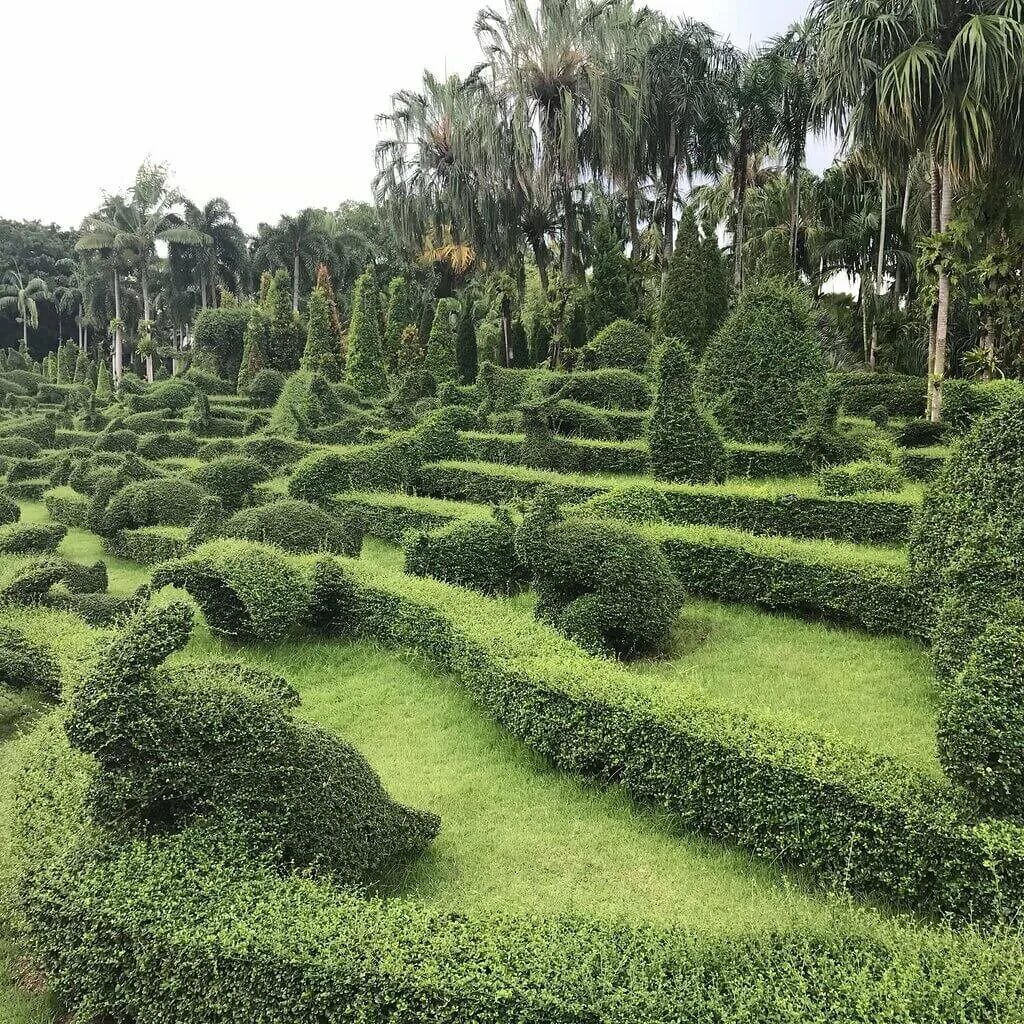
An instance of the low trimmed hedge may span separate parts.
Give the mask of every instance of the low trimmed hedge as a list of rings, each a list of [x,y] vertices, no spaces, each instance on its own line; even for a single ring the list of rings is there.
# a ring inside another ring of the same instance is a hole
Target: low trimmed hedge
[[[365,532],[394,544],[401,544],[408,532],[436,529],[454,521],[470,521],[483,522],[490,518],[490,511],[481,505],[464,502],[447,501],[425,497],[383,492],[346,492],[338,495],[327,503],[329,509],[347,514],[356,514],[365,525]]]
[[[86,527],[90,503],[89,497],[78,492],[67,486],[51,488],[43,496],[44,504],[51,519],[68,527]]]
[[[236,512],[219,529],[223,535],[273,545],[291,553],[317,552],[321,551],[358,557],[363,541],[362,517],[356,510],[350,510],[337,516],[331,515],[319,506],[297,499],[281,499]]]
[[[150,526],[123,530],[104,540],[104,550],[130,561],[143,565],[155,565],[184,555],[188,548],[189,529],[183,527],[165,526]]]
[[[843,408],[849,415],[864,416],[870,408],[884,404],[892,416],[920,417],[924,415],[926,401],[927,385],[925,378],[905,374],[862,371],[848,371],[832,374],[831,379],[840,387]]]
[[[419,471],[418,490],[431,497],[488,504],[499,504],[531,496],[541,487],[553,488],[563,502],[582,502],[588,499],[595,510],[610,517],[638,521],[651,520],[727,527],[757,533],[819,539],[847,540],[864,543],[898,543],[906,541],[917,504],[895,498],[867,498],[835,499],[815,496],[759,493],[740,487],[674,484],[645,480],[626,486],[614,482],[517,467],[506,467],[485,463],[442,462],[425,464]]]
[[[823,495],[833,497],[841,497],[882,492],[897,493],[902,490],[905,484],[905,478],[899,466],[881,462],[861,461],[845,465],[823,467],[819,474],[819,485]]]
[[[38,554],[54,552],[67,534],[67,527],[61,524],[38,524],[15,522],[0,527],[0,554]]]

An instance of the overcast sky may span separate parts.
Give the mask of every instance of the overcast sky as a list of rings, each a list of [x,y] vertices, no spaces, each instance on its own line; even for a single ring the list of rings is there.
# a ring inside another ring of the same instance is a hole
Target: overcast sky
[[[260,4],[221,0],[177,0],[168,4],[123,0],[54,0],[43,7],[21,2],[4,9],[5,45],[0,73],[13,107],[0,157],[0,218],[33,218],[73,227],[100,202],[102,192],[125,190],[143,158],[169,162],[177,187],[199,204],[218,194],[228,199],[246,230],[307,206],[332,208],[345,199],[369,199],[377,128],[374,115],[389,108],[389,96],[399,88],[417,86],[424,66],[437,73],[465,71],[480,59],[472,25],[483,0],[376,0],[372,2],[297,0]],[[648,0],[669,16],[696,16],[743,45],[779,32],[804,13],[805,0]],[[830,147],[817,145],[808,160],[819,169],[829,160]]]

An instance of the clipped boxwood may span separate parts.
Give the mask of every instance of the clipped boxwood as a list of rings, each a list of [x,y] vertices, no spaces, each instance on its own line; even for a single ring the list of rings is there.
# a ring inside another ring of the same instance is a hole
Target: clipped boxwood
[[[0,553],[11,554],[49,553],[55,551],[67,533],[67,527],[62,524],[43,524],[13,523],[0,527]]]
[[[899,466],[881,462],[861,461],[838,466],[829,466],[822,468],[819,474],[819,484],[822,495],[837,497],[876,492],[888,492],[897,493],[902,490],[905,484],[905,478]]]
[[[224,455],[213,459],[192,471],[191,480],[205,491],[220,498],[226,509],[236,509],[250,502],[254,486],[269,479],[271,471],[261,462],[243,455]]]
[[[145,435],[139,440],[138,453],[142,458],[154,461],[166,459],[188,458],[196,455],[199,447],[199,440],[192,432],[185,430],[149,435]]]
[[[331,515],[319,506],[297,499],[283,499],[236,512],[219,528],[222,535],[273,545],[289,552],[300,553],[320,551],[357,557],[361,551],[363,537],[362,517],[352,512],[340,515]]]
[[[198,484],[179,478],[154,478],[130,483],[113,493],[90,528],[104,536],[111,536],[121,530],[157,525],[176,526],[189,526],[198,514],[202,503],[209,493]]]
[[[87,523],[90,500],[88,496],[82,494],[67,486],[49,489],[43,496],[44,503],[51,520],[69,527],[85,527]]]
[[[584,347],[581,354],[584,364],[590,369],[622,369],[643,373],[650,359],[652,348],[652,339],[649,333],[631,320],[619,319],[607,325]]]

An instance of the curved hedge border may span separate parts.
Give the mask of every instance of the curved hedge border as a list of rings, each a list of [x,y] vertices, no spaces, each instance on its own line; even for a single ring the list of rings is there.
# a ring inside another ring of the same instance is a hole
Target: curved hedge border
[[[658,803],[678,816],[683,826],[862,891],[931,912],[981,920],[1012,912],[1024,905],[1024,830],[1007,822],[976,822],[965,815],[952,788],[891,759],[875,756],[827,738],[793,732],[729,709],[693,692],[668,707],[663,696],[647,695],[638,679],[614,663],[586,653],[570,641],[504,603],[435,581],[390,573],[358,562],[342,562],[349,585],[330,616],[322,613],[332,602],[313,589],[313,623],[329,631],[354,626],[357,633],[388,645],[419,651],[458,675],[496,722],[561,768],[621,784],[637,799]]]
[[[444,499],[498,504],[532,495],[541,486],[553,487],[563,501],[580,502],[591,498],[595,510],[609,509],[606,514],[619,518],[618,509],[631,511],[621,518],[635,518],[642,508],[642,517],[680,524],[685,523],[721,526],[763,534],[872,543],[902,543],[908,539],[913,516],[919,504],[897,498],[832,498],[798,495],[759,495],[740,488],[664,483],[646,480],[628,484],[605,480],[593,480],[544,470],[448,461],[421,466],[418,481],[421,493]]]
[[[81,494],[70,487],[64,486],[47,490],[43,496],[44,504],[51,519],[68,527],[86,527],[90,505],[90,498],[86,495]]]

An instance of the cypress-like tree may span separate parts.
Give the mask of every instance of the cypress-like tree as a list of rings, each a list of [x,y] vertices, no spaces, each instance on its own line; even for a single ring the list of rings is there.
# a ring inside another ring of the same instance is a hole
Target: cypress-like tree
[[[84,350],[78,350],[73,377],[74,384],[91,384],[91,368],[90,361]]]
[[[661,339],[676,338],[686,343],[692,353],[698,356],[702,353],[709,336],[708,327],[704,256],[696,223],[692,210],[685,206],[679,221],[677,238],[664,285],[658,325]]]
[[[245,393],[256,374],[266,367],[265,347],[267,338],[267,317],[259,306],[253,305],[243,338],[243,348],[237,380],[237,390],[239,394]]]
[[[56,384],[73,384],[77,352],[75,345],[70,341],[66,341],[59,346],[57,355]]]
[[[422,369],[425,354],[418,327],[410,325],[404,329],[399,345],[397,364],[399,372],[404,373],[411,371],[418,371]]]
[[[110,402],[113,392],[111,375],[105,359],[100,362],[97,374],[97,380],[95,394],[97,401],[102,402]]]
[[[456,302],[452,299],[441,299],[437,304],[434,320],[427,343],[424,369],[431,375],[437,388],[446,382],[458,383],[460,374],[456,355],[455,332],[452,321],[456,314]]]
[[[595,226],[593,270],[590,286],[589,317],[589,328],[592,335],[611,323],[620,319],[636,320],[638,312],[636,295],[631,283],[631,268],[609,219],[603,216]]]
[[[526,368],[530,366],[530,351],[526,331],[521,319],[517,317],[513,322],[511,327],[512,355],[512,365],[517,368]]]
[[[345,334],[342,324],[336,295],[328,268],[325,263],[320,263],[318,267],[315,287],[322,289],[326,297],[333,340],[333,346],[338,355],[340,368],[344,368],[346,356],[345,341]]]
[[[657,393],[649,427],[650,457],[654,475],[659,479],[676,482],[722,482],[727,474],[728,456],[719,430],[713,419],[699,403],[695,391],[695,372],[685,342],[669,337],[659,360],[657,375]]]
[[[702,261],[704,266],[704,279],[706,302],[706,330],[708,338],[715,333],[728,314],[730,291],[730,277],[716,236],[713,232],[705,236],[701,244]]]
[[[462,299],[456,339],[456,352],[459,371],[462,383],[471,384],[475,382],[478,370],[478,351],[477,340],[473,315],[473,304],[470,294],[465,292]]]
[[[377,288],[372,270],[369,266],[356,282],[348,339],[348,354],[346,370],[346,381],[368,398],[383,398],[387,392],[387,384],[380,328],[380,314]]]
[[[292,289],[290,276],[286,270],[280,269],[275,272],[267,290],[264,308],[267,324],[266,348],[264,353],[266,365],[287,374],[297,369],[304,346],[300,323],[292,308]]]
[[[433,325],[434,320],[435,304],[428,298],[424,303],[421,312],[420,321],[418,327],[420,340],[425,343],[428,338]]]
[[[332,328],[328,296],[322,287],[317,286],[310,294],[307,310],[307,340],[301,363],[302,369],[320,373],[333,382],[341,379],[341,367],[338,353],[336,336]]]
[[[390,280],[388,288],[388,303],[386,315],[385,340],[385,358],[389,369],[396,369],[398,365],[398,357],[402,336],[406,327],[415,324],[415,314],[406,277],[399,276]]]

